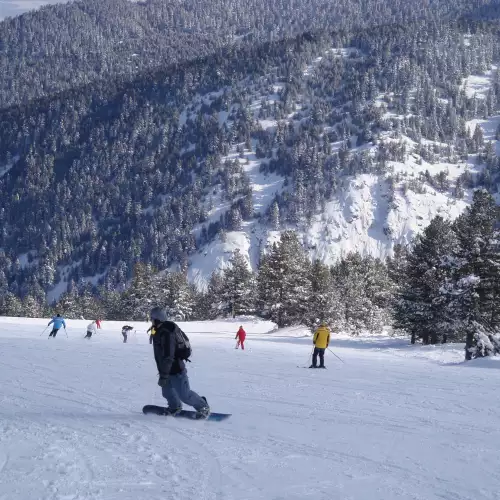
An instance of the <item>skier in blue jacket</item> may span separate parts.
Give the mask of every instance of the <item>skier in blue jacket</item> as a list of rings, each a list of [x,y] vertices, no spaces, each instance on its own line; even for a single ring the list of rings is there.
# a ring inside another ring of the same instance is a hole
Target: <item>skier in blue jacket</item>
[[[53,328],[50,334],[49,333],[49,337],[53,337],[55,338],[57,333],[61,327],[62,327],[66,328],[65,321],[63,317],[62,318],[60,314],[57,314],[48,324],[49,327],[52,323],[53,324]]]

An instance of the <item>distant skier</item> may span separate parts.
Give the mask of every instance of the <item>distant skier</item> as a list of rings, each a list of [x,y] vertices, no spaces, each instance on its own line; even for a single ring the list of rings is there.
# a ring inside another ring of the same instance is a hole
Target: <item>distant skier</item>
[[[152,344],[153,342],[153,336],[155,335],[156,331],[154,327],[152,325],[147,331],[146,333],[149,334],[149,343]]]
[[[85,337],[83,338],[88,338],[89,340],[92,336],[92,334],[96,334],[97,332],[96,325],[96,321],[92,321],[87,327],[87,333]]]
[[[53,324],[53,328],[50,334],[49,333],[49,338],[54,337],[55,338],[60,328],[62,327],[66,328],[65,321],[63,317],[58,313],[48,324],[49,327],[52,323]]]
[[[200,396],[190,389],[189,380],[184,362],[189,356],[191,352],[189,340],[176,323],[168,320],[166,311],[158,306],[151,310],[150,316],[155,332],[153,339],[154,355],[159,374],[158,384],[162,389],[162,395],[168,402],[168,410],[171,415],[178,413],[182,408],[182,403],[194,407],[197,411],[196,418],[201,419],[209,418],[210,410],[206,398]]]
[[[238,339],[235,349],[239,349],[237,348],[241,345],[242,350],[244,350],[244,342],[246,337],[246,333],[242,326],[240,326],[238,331],[237,332],[235,339]]]
[[[98,329],[101,329],[101,320],[99,319],[96,320],[96,325]]]
[[[325,349],[328,348],[330,340],[330,331],[325,322],[321,322],[320,326],[316,331],[313,338],[314,350],[312,360],[312,364],[309,368],[317,368],[317,359],[319,355],[320,363],[319,368],[326,368],[324,364],[324,357]]]
[[[127,343],[127,338],[128,334],[132,329],[133,331],[133,327],[129,325],[126,325],[122,327],[123,343]]]

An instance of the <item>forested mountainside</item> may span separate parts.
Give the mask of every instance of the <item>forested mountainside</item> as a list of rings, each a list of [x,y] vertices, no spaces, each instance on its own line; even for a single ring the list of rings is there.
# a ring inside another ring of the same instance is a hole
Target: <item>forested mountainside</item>
[[[403,223],[396,234],[388,215],[401,195],[411,205],[411,193],[418,195],[418,204],[433,206],[421,219],[429,220],[442,205],[466,206],[468,189],[481,185],[495,191],[499,166],[493,145],[484,143],[483,130],[477,124],[497,114],[500,83],[495,64],[499,59],[499,35],[495,9],[482,5],[480,18],[450,16],[457,3],[438,2],[431,8],[382,3],[320,5],[313,2],[279,2],[249,3],[244,9],[232,9],[219,2],[208,2],[205,19],[199,3],[177,5],[160,2],[126,5],[107,38],[100,27],[87,42],[102,41],[102,54],[78,43],[87,22],[99,24],[118,2],[86,2],[47,8],[0,24],[2,60],[0,131],[0,290],[21,296],[55,290],[60,294],[67,283],[86,277],[111,289],[129,280],[137,262],[148,262],[159,270],[175,264],[188,267],[215,241],[225,241],[232,232],[247,231],[252,247],[243,249],[257,256],[269,234],[287,227],[304,231],[323,214],[322,231],[332,232],[332,213],[345,212],[347,187],[364,179],[378,203],[368,224],[356,225],[366,214],[346,211],[343,221],[387,248],[413,234]],[[157,45],[149,32],[161,32],[159,20],[148,9],[165,10],[197,44],[169,57],[183,37],[174,35]],[[289,37],[273,36],[273,12],[293,25],[290,12],[295,12],[298,32],[307,27],[315,29]],[[378,18],[400,21],[368,28],[361,25],[368,8]],[[242,26],[259,30],[265,40],[238,38],[238,43],[227,43],[244,33]],[[152,65],[146,61],[153,53],[136,51],[137,45],[164,55]],[[342,242],[350,233],[337,232],[327,241],[329,247]],[[141,60],[133,71],[124,71],[124,60]],[[109,50],[111,39],[124,46],[120,55]],[[471,83],[481,81],[479,92],[471,92]],[[216,17],[227,20],[208,30]],[[259,23],[250,15],[261,7]],[[133,20],[141,32],[126,29]],[[62,28],[56,19],[70,15]],[[340,20],[342,30],[327,29]],[[85,61],[74,66],[79,53]],[[45,31],[44,23],[55,23]]]
[[[223,46],[270,41],[288,38],[309,31],[329,30],[335,28],[371,27],[388,24],[404,24],[428,18],[444,20],[491,4],[486,0],[477,0],[471,3],[464,0],[437,0],[430,3],[426,0],[415,0],[410,3],[402,0],[230,0],[150,0],[142,2],[133,2],[129,0],[83,0],[55,6],[50,6],[7,20],[0,25],[0,107],[17,104],[65,90],[86,85],[98,79],[104,87],[108,78],[119,78],[122,82],[149,70],[211,54]]]

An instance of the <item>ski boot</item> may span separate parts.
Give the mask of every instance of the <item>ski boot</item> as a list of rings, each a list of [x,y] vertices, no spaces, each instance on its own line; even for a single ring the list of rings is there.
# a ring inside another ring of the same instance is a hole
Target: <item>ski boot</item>
[[[167,407],[165,410],[165,414],[171,416],[176,416],[182,411],[182,407],[174,408]]]
[[[195,419],[207,419],[209,416],[211,411],[207,401],[205,397],[203,395],[202,398],[205,402],[206,404],[207,405],[202,408],[198,410],[197,411]]]

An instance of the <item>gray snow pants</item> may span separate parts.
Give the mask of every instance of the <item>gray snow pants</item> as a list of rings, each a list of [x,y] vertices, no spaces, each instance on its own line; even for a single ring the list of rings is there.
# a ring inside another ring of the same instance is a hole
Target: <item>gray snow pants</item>
[[[176,409],[182,407],[182,403],[194,407],[197,411],[206,406],[206,402],[196,393],[190,389],[189,381],[187,373],[187,370],[184,369],[181,373],[169,376],[167,385],[162,388],[162,394],[165,399],[167,399],[169,408]]]

